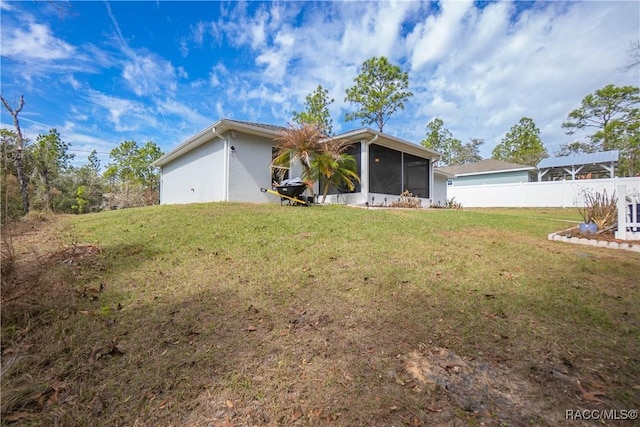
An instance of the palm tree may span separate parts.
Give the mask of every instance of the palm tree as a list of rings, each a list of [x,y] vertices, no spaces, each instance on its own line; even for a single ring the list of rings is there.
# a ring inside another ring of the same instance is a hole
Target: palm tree
[[[338,186],[344,184],[352,191],[355,187],[354,182],[360,182],[356,170],[356,162],[353,156],[344,152],[351,145],[347,142],[329,139],[320,126],[313,124],[303,124],[299,125],[291,125],[275,139],[277,143],[275,156],[270,167],[277,169],[280,178],[284,177],[284,173],[290,166],[292,162],[297,161],[302,165],[302,179],[310,187],[321,178],[324,180],[323,191],[323,203],[331,185]]]
[[[280,178],[284,177],[284,173],[290,167],[291,163],[296,161],[300,163],[303,169],[301,178],[306,182],[313,182],[311,166],[312,159],[323,151],[322,145],[319,142],[325,135],[319,126],[310,124],[292,125],[290,124],[288,129],[282,132],[275,140],[277,143],[275,156],[271,163],[271,167],[277,169]]]
[[[311,165],[314,180],[319,182],[322,177],[323,185],[322,191],[323,197],[322,201],[324,204],[331,184],[337,187],[343,184],[351,191],[355,188],[355,183],[360,181],[359,177],[356,171],[357,165],[355,158],[351,155],[344,152],[351,145],[345,141],[330,140],[323,144],[323,152],[313,158]]]

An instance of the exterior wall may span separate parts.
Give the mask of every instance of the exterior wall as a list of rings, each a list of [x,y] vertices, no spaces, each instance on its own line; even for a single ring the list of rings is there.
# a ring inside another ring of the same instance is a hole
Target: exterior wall
[[[445,205],[447,198],[447,185],[448,177],[438,174],[433,174],[433,198],[434,204],[438,204]]]
[[[228,141],[228,147],[234,146],[235,150],[229,149],[229,181],[228,200],[235,202],[251,202],[260,203],[277,201],[277,197],[260,191],[261,187],[271,189],[271,174],[269,166],[272,158],[272,147],[275,143],[267,138],[236,132],[227,132],[223,135]]]
[[[529,171],[514,171],[512,172],[489,173],[476,175],[460,176],[453,179],[453,186],[479,185],[486,184],[501,184],[512,183],[529,182]]]
[[[512,184],[504,184],[465,186],[449,186],[446,193],[449,198],[455,197],[456,201],[462,203],[463,207],[578,207],[583,205],[583,195],[585,191],[598,192],[606,190],[608,195],[612,195],[619,185],[626,185],[628,192],[640,192],[640,177],[626,178],[555,181],[531,182]]]
[[[326,198],[325,203],[330,204],[340,204],[361,205],[365,205],[366,201],[365,195],[361,191],[356,193],[332,194],[328,194]],[[322,194],[319,193],[317,203],[322,203]]]
[[[225,177],[224,144],[220,139],[215,139],[200,146],[162,167],[161,172],[161,185],[160,200],[161,204],[181,204],[203,202],[220,201],[224,200]]]
[[[365,206],[368,201],[369,206],[388,206],[393,202],[399,199],[399,195],[393,195],[377,193],[369,193],[369,198],[367,200],[364,194],[360,192],[356,193],[351,193],[327,195],[325,203],[330,204],[348,204],[352,205]],[[419,198],[422,202],[422,207],[426,208],[431,205],[431,199],[423,198]],[[318,202],[322,202],[322,196],[320,194]]]

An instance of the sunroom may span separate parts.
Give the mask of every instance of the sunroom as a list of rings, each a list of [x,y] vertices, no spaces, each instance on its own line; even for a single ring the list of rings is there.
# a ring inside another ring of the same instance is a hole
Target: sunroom
[[[353,143],[346,153],[353,155],[356,160],[358,173],[360,181],[351,192],[346,186],[330,187],[325,203],[338,203],[368,206],[388,206],[394,201],[398,199],[403,192],[407,191],[422,200],[422,206],[428,207],[434,199],[434,190],[433,167],[434,163],[439,157],[439,153],[398,138],[393,137],[371,129],[360,129],[336,136],[336,138],[346,140]],[[318,188],[323,188],[321,182]]]

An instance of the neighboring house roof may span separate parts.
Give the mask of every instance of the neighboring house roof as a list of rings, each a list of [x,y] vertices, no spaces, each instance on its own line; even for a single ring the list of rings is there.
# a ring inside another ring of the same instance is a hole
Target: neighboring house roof
[[[535,171],[536,167],[490,159],[484,159],[476,162],[453,166],[441,167],[434,169],[437,171],[448,173],[457,177],[462,176],[487,174],[504,172],[527,171]]]
[[[613,150],[609,151],[605,151],[587,154],[568,156],[544,158],[537,165],[538,169],[571,166],[605,163],[618,162],[619,160],[619,150]]]
[[[214,137],[230,130],[234,130],[273,139],[279,135],[288,128],[274,125],[222,118],[213,124],[183,142],[159,159],[152,163],[156,167],[163,166],[186,153],[209,141]],[[425,148],[421,146],[392,136],[369,128],[364,128],[341,133],[331,138],[344,139],[355,142],[364,139],[371,143],[375,141],[377,144],[418,156],[435,160],[440,157],[440,153]]]

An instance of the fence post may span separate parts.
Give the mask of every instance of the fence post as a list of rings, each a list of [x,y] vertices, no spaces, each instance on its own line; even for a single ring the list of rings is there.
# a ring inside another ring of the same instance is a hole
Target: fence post
[[[626,185],[617,185],[617,195],[618,199],[617,203],[618,217],[618,230],[615,234],[617,239],[626,240],[626,233],[627,225],[626,227],[627,214],[626,191]]]

